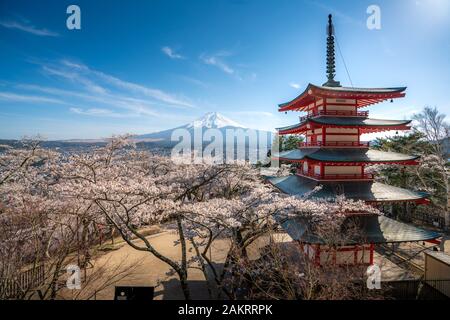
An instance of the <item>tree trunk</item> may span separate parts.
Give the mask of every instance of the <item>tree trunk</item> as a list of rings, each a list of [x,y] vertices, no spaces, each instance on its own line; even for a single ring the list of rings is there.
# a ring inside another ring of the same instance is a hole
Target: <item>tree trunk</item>
[[[449,194],[448,185],[447,188],[447,198],[446,196],[447,204],[447,209],[444,216],[445,222],[445,229],[447,232],[450,231],[450,203]]]
[[[181,218],[179,215],[176,219],[181,247],[181,269],[179,273],[180,283],[186,300],[190,300],[190,293],[187,282],[187,272],[186,241],[184,235]]]
[[[212,290],[210,284],[208,272],[206,264],[205,264],[201,254],[198,247],[193,238],[190,238],[190,242],[191,242],[193,247],[195,250],[196,256],[197,256],[199,260],[199,264],[204,275],[207,287],[208,292],[210,299],[213,299],[213,295]]]
[[[187,274],[184,272],[182,272],[177,275],[179,275],[180,283],[185,299],[186,300],[191,300],[190,292],[187,281]]]

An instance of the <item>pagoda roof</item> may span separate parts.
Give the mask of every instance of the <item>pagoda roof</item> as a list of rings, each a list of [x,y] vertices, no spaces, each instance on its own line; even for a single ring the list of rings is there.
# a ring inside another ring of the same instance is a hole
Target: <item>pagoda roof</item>
[[[376,119],[361,117],[344,117],[322,116],[316,116],[318,117],[309,118],[297,124],[289,126],[277,128],[280,134],[286,134],[302,132],[308,129],[307,125],[309,124],[321,126],[325,125],[328,127],[345,127],[349,128],[354,127],[363,129],[362,133],[385,130],[406,129],[410,129],[407,126],[412,120],[394,120]]]
[[[367,163],[395,163],[404,164],[415,160],[419,158],[419,156],[412,156],[399,153],[374,150],[365,148],[303,148],[301,149],[296,149],[273,154],[273,157],[282,160],[297,162],[301,160],[312,160],[324,162]]]
[[[311,122],[322,124],[342,126],[342,125],[349,126],[394,126],[405,125],[409,124],[412,120],[393,120],[377,119],[358,117],[340,117],[318,116],[320,117],[311,118],[307,119]]]
[[[296,196],[299,196],[311,199],[327,199],[336,197],[338,189],[347,199],[361,200],[369,202],[397,202],[404,201],[425,202],[428,194],[424,192],[413,191],[372,181],[351,181],[338,182],[334,181],[328,182],[322,182],[295,175],[280,177],[267,177],[267,181],[284,193]],[[320,185],[320,190],[314,191],[315,188]]]
[[[423,241],[439,238],[441,235],[436,232],[419,228],[387,217],[382,215],[364,214],[359,215],[351,215],[344,220],[342,228],[349,225],[355,225],[359,226],[357,235],[348,240],[346,244],[365,243],[378,244]],[[277,217],[278,222],[293,240],[299,241],[312,244],[324,244],[323,240],[313,233],[307,220],[303,218],[298,218],[282,219]]]
[[[291,110],[302,111],[311,103],[318,99],[325,98],[357,99],[357,107],[362,107],[389,99],[404,97],[405,93],[406,87],[376,88],[365,88],[343,87],[318,86],[310,83],[302,93],[291,101],[285,103],[279,104],[279,111],[286,111]]]

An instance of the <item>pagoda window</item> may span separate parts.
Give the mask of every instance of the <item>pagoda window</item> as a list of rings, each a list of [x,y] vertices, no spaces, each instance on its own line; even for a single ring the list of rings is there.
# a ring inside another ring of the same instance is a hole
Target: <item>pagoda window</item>
[[[315,175],[319,175],[320,177],[321,173],[321,166],[319,165],[314,165],[314,173]]]
[[[343,246],[339,248],[342,249],[336,257],[336,262],[338,265],[341,264],[353,264],[354,262],[355,252],[354,254],[355,247],[354,247]]]
[[[335,103],[336,104],[345,104],[356,105],[356,99],[349,99],[331,98],[327,98],[326,100],[327,104],[331,104]]]
[[[319,252],[319,256],[320,257],[316,258],[316,262],[320,264],[321,265],[326,265],[333,264],[333,261],[335,261],[335,254],[336,254],[334,249],[328,250],[325,249],[328,247],[321,247]]]
[[[310,259],[313,259],[315,257],[316,253],[316,252],[315,248],[311,245],[306,244],[304,247],[304,251]]]
[[[345,134],[358,134],[358,129],[356,128],[336,128],[330,127],[328,128],[327,129],[327,133],[332,133],[332,134],[336,133]]]
[[[333,134],[335,135],[326,135],[326,140],[329,142],[334,141],[338,142],[339,141],[343,141],[358,142],[359,138],[357,135],[339,135]]]
[[[327,175],[340,175],[338,174],[347,175],[360,175],[361,173],[361,166],[325,166],[324,169],[324,174]]]
[[[308,163],[306,160],[303,164],[303,172],[304,174],[308,174]]]

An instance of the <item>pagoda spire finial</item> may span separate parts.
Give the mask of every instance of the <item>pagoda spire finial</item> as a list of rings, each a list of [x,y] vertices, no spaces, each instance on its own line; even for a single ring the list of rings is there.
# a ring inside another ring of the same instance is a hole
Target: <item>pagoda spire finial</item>
[[[340,86],[340,82],[334,80],[335,72],[335,62],[334,39],[334,27],[332,23],[332,15],[330,14],[328,15],[327,38],[327,78],[328,78],[327,82],[323,84],[323,86],[334,87],[338,87]]]

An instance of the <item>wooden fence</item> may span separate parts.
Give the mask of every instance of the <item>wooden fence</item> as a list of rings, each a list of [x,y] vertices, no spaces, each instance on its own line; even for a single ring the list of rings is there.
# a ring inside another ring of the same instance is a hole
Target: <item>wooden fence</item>
[[[423,212],[415,212],[413,211],[411,215],[413,219],[425,225],[428,225],[444,229],[445,225],[445,218],[435,213]]]
[[[36,267],[25,271],[19,274],[16,278],[12,279],[0,279],[0,296],[4,299],[12,299],[21,295],[21,293],[26,292],[40,285],[44,282],[45,276],[45,265],[40,265]]]
[[[381,285],[388,288],[385,293],[387,299],[408,300],[447,300],[450,298],[441,292],[444,288],[448,288],[450,284],[450,280],[400,280],[396,281],[383,282]]]

